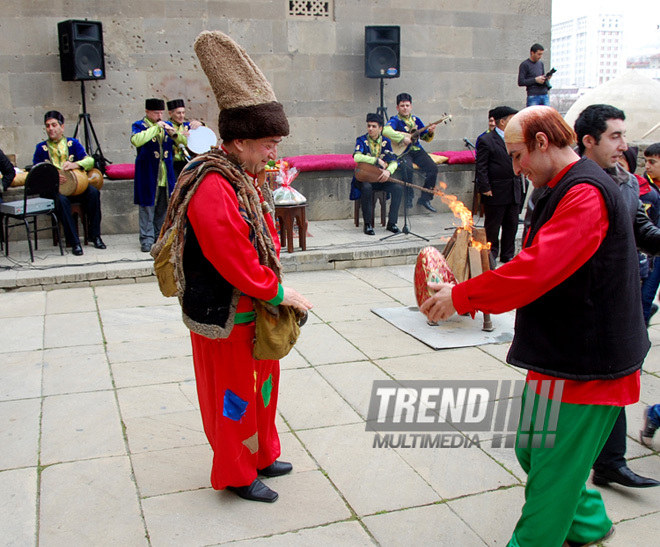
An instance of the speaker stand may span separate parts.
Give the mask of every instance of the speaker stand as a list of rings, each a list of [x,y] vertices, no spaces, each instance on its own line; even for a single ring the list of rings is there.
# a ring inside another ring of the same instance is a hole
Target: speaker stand
[[[384,102],[384,79],[382,76],[380,79],[380,105],[377,109],[376,113],[381,116],[383,120],[383,124],[385,125],[389,119],[386,108]]]
[[[78,132],[81,126],[84,134],[84,146],[88,156],[95,157],[95,161],[99,159],[106,163],[112,163],[104,157],[104,156],[92,123],[90,114],[86,110],[86,103],[85,84],[84,80],[81,80],[82,112],[79,116],[73,136],[73,138],[77,138]],[[92,138],[94,143],[95,148],[92,148]]]

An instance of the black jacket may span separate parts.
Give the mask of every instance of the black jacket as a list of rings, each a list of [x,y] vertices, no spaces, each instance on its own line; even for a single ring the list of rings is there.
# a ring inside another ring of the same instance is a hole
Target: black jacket
[[[511,159],[508,155],[504,141],[495,130],[480,136],[477,143],[476,166],[477,192],[482,193],[492,191],[493,196],[482,196],[482,203],[489,205],[507,205],[513,203],[520,204],[522,199],[522,179],[514,174]]]

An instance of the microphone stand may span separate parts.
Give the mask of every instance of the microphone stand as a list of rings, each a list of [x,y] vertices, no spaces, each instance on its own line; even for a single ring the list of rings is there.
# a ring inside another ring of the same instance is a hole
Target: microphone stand
[[[404,207],[404,223],[403,227],[399,233],[389,235],[381,238],[380,242],[400,235],[411,235],[428,242],[430,240],[420,235],[409,230],[408,226],[407,215],[406,198],[405,193],[409,186],[412,192],[412,184],[404,180],[404,186],[402,200]],[[412,178],[412,167],[409,167],[404,161],[399,165],[406,170],[410,170],[410,175],[411,180]],[[404,157],[409,151],[409,149],[399,156],[398,159]],[[406,176],[409,172],[409,171],[406,171]]]
[[[481,202],[480,195],[477,191],[476,161],[476,149],[472,143],[466,138],[464,138],[464,142],[467,149],[471,151],[473,156],[475,159],[475,163],[473,183],[473,200],[472,209],[473,219],[478,213],[481,219]]]

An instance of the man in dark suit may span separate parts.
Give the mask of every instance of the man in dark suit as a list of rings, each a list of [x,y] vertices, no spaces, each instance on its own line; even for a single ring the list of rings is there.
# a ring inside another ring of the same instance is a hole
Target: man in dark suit
[[[511,159],[507,152],[503,137],[505,128],[510,118],[518,112],[509,106],[498,106],[491,111],[496,124],[494,130],[480,136],[477,146],[476,165],[477,191],[481,193],[485,211],[485,227],[487,239],[491,246],[491,257],[496,260],[499,254],[501,263],[505,263],[513,258],[515,251],[515,237],[517,232],[519,211],[522,200],[522,182],[520,177],[514,174]]]

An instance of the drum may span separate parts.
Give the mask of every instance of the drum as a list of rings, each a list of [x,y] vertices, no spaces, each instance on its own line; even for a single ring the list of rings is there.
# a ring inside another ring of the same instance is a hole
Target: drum
[[[72,170],[63,170],[62,172],[66,178],[65,182],[60,182],[60,194],[67,196],[74,196],[82,194],[88,188],[88,177],[84,170],[77,169]]]
[[[15,177],[10,185],[10,187],[20,187],[25,185],[25,181],[27,177],[27,171],[22,171],[16,173]]]
[[[205,153],[211,150],[212,148],[217,146],[217,137],[213,131],[210,128],[203,126],[193,130],[190,130],[187,139],[187,148],[193,155],[197,155]]]
[[[102,172],[96,168],[92,168],[87,172],[88,184],[94,187],[99,191],[103,187],[104,179]]]
[[[444,256],[436,248],[428,246],[422,249],[418,255],[414,272],[414,284],[415,296],[419,307],[430,297],[435,293],[427,287],[428,282],[441,283],[456,283],[454,275],[448,266]]]

